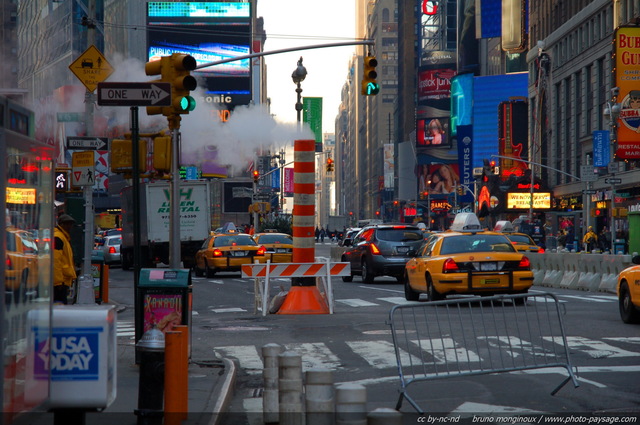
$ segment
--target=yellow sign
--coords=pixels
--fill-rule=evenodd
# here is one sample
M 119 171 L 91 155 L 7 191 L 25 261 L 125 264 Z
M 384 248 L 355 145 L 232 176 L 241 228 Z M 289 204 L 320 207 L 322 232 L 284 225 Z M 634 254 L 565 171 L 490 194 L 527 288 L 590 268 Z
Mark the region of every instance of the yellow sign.
M 93 45 L 92 45 L 73 62 L 69 67 L 69 68 L 74 74 L 85 86 L 91 93 L 97 88 L 97 84 L 102 82 L 108 78 L 113 73 L 114 69 L 112 67 L 99 50 Z
M 26 188 L 6 187 L 6 203 L 17 204 L 36 204 L 36 188 Z
M 507 209 L 529 209 L 531 205 L 531 194 L 527 192 L 509 192 L 507 195 Z M 533 192 L 533 209 L 551 209 L 551 194 L 548 192 Z
M 72 167 L 76 168 L 77 167 L 92 167 L 95 165 L 94 158 L 94 151 L 85 151 L 81 152 L 72 152 Z

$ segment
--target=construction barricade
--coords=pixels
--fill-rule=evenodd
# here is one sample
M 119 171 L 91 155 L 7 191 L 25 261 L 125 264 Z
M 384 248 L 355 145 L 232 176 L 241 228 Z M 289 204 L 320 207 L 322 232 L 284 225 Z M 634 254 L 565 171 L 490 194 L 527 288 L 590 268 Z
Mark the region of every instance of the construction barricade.
M 564 368 L 568 376 L 551 392 L 552 396 L 571 380 L 575 387 L 579 385 L 572 366 L 559 301 L 552 293 L 539 293 L 466 298 L 394 306 L 391 310 L 388 324 L 391 328 L 400 382 L 400 394 L 396 407 L 398 411 L 405 398 L 419 413 L 424 411 L 408 393 L 409 386 L 417 382 L 446 378 L 545 368 Z
M 322 262 L 310 263 L 283 263 L 271 264 L 269 261 L 264 264 L 253 264 L 243 265 L 241 269 L 243 278 L 251 278 L 255 279 L 254 291 L 255 293 L 255 302 L 256 312 L 261 309 L 263 317 L 268 314 L 269 296 L 271 285 L 270 279 L 277 278 L 312 277 L 316 278 L 328 306 L 328 313 L 333 314 L 333 291 L 331 281 L 332 276 L 350 276 L 350 263 L 340 262 L 333 262 L 329 259 L 324 258 Z M 290 291 L 309 292 L 307 291 L 319 292 L 318 285 L 310 287 L 300 286 L 292 286 Z M 303 310 L 298 312 L 302 314 L 306 314 Z

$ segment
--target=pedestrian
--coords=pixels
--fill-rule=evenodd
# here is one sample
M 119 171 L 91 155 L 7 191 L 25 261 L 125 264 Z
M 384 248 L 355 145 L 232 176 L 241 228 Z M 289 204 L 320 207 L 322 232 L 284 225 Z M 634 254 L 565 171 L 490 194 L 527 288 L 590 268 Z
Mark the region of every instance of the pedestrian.
M 604 226 L 598 236 L 598 242 L 599 248 L 603 253 L 610 250 L 611 248 L 611 238 L 610 231 L 606 228 L 608 227 Z
M 593 227 L 589 225 L 587 233 L 586 233 L 583 238 L 583 242 L 586 251 L 590 252 L 595 249 L 596 245 L 597 247 L 598 239 L 597 234 L 593 231 Z
M 322 226 L 319 233 L 321 243 L 324 243 L 324 239 L 326 235 L 326 232 L 324 228 Z
M 249 229 L 249 230 L 248 234 L 252 236 L 255 234 L 255 229 L 253 224 L 252 224 Z
M 319 241 L 320 231 L 318 227 L 316 225 L 315 232 L 315 242 L 317 243 Z
M 566 237 L 567 239 L 566 231 L 563 229 L 561 229 L 558 236 L 557 240 L 558 244 L 558 250 L 563 250 L 566 245 Z
M 53 299 L 54 303 L 60 303 L 66 305 L 71 285 L 73 284 L 73 280 L 77 277 L 76 273 L 72 247 L 70 242 L 71 238 L 70 234 L 72 228 L 76 222 L 74 218 L 66 214 L 62 214 L 58 219 L 58 223 L 54 230 L 54 282 Z

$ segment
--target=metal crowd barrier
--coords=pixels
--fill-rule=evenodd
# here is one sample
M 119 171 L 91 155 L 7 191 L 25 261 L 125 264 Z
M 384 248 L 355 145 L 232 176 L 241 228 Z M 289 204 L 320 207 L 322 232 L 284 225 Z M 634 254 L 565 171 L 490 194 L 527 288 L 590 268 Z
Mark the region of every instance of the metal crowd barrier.
M 425 413 L 408 392 L 408 387 L 417 382 L 444 378 L 559 367 L 566 369 L 568 375 L 550 394 L 555 395 L 567 382 L 572 381 L 575 387 L 579 386 L 571 363 L 559 300 L 552 294 L 546 293 L 503 295 L 488 297 L 468 297 L 448 300 L 394 306 L 391 310 L 389 319 L 396 356 L 400 385 L 396 410 L 400 409 L 404 398 L 420 413 Z

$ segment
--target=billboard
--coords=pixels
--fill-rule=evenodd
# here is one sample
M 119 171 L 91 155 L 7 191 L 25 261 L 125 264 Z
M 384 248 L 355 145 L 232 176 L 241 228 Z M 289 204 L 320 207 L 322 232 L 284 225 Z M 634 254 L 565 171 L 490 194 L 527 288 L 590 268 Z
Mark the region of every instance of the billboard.
M 434 164 L 425 164 L 419 165 L 418 172 L 419 183 L 418 187 L 421 194 L 427 192 L 431 195 L 449 194 L 454 193 L 455 189 L 460 183 L 459 171 L 458 164 L 450 163 L 446 163 Z
M 525 101 L 506 101 L 499 104 L 499 154 L 507 158 L 500 158 L 500 175 L 504 181 L 512 175 L 519 177 L 524 175 L 525 170 L 529 168 L 527 164 L 521 160 L 529 157 L 528 150 L 528 103 Z
M 616 30 L 615 36 L 616 68 L 616 84 L 619 89 L 618 101 L 621 107 L 618 123 L 618 132 L 617 136 L 618 144 L 616 155 L 619 159 L 640 159 L 640 139 L 638 135 L 640 131 L 640 75 L 637 70 L 640 56 L 640 27 L 621 27 Z
M 449 117 L 441 117 L 439 118 L 418 118 L 416 125 L 416 142 L 418 147 L 451 148 L 451 140 L 449 134 Z
M 193 56 L 199 65 L 251 54 L 251 5 L 247 2 L 147 2 L 147 52 L 148 60 L 177 53 L 184 53 Z M 193 72 L 208 95 L 225 97 L 225 104 L 239 105 L 249 104 L 251 99 L 251 66 L 250 59 L 244 59 L 206 68 Z

